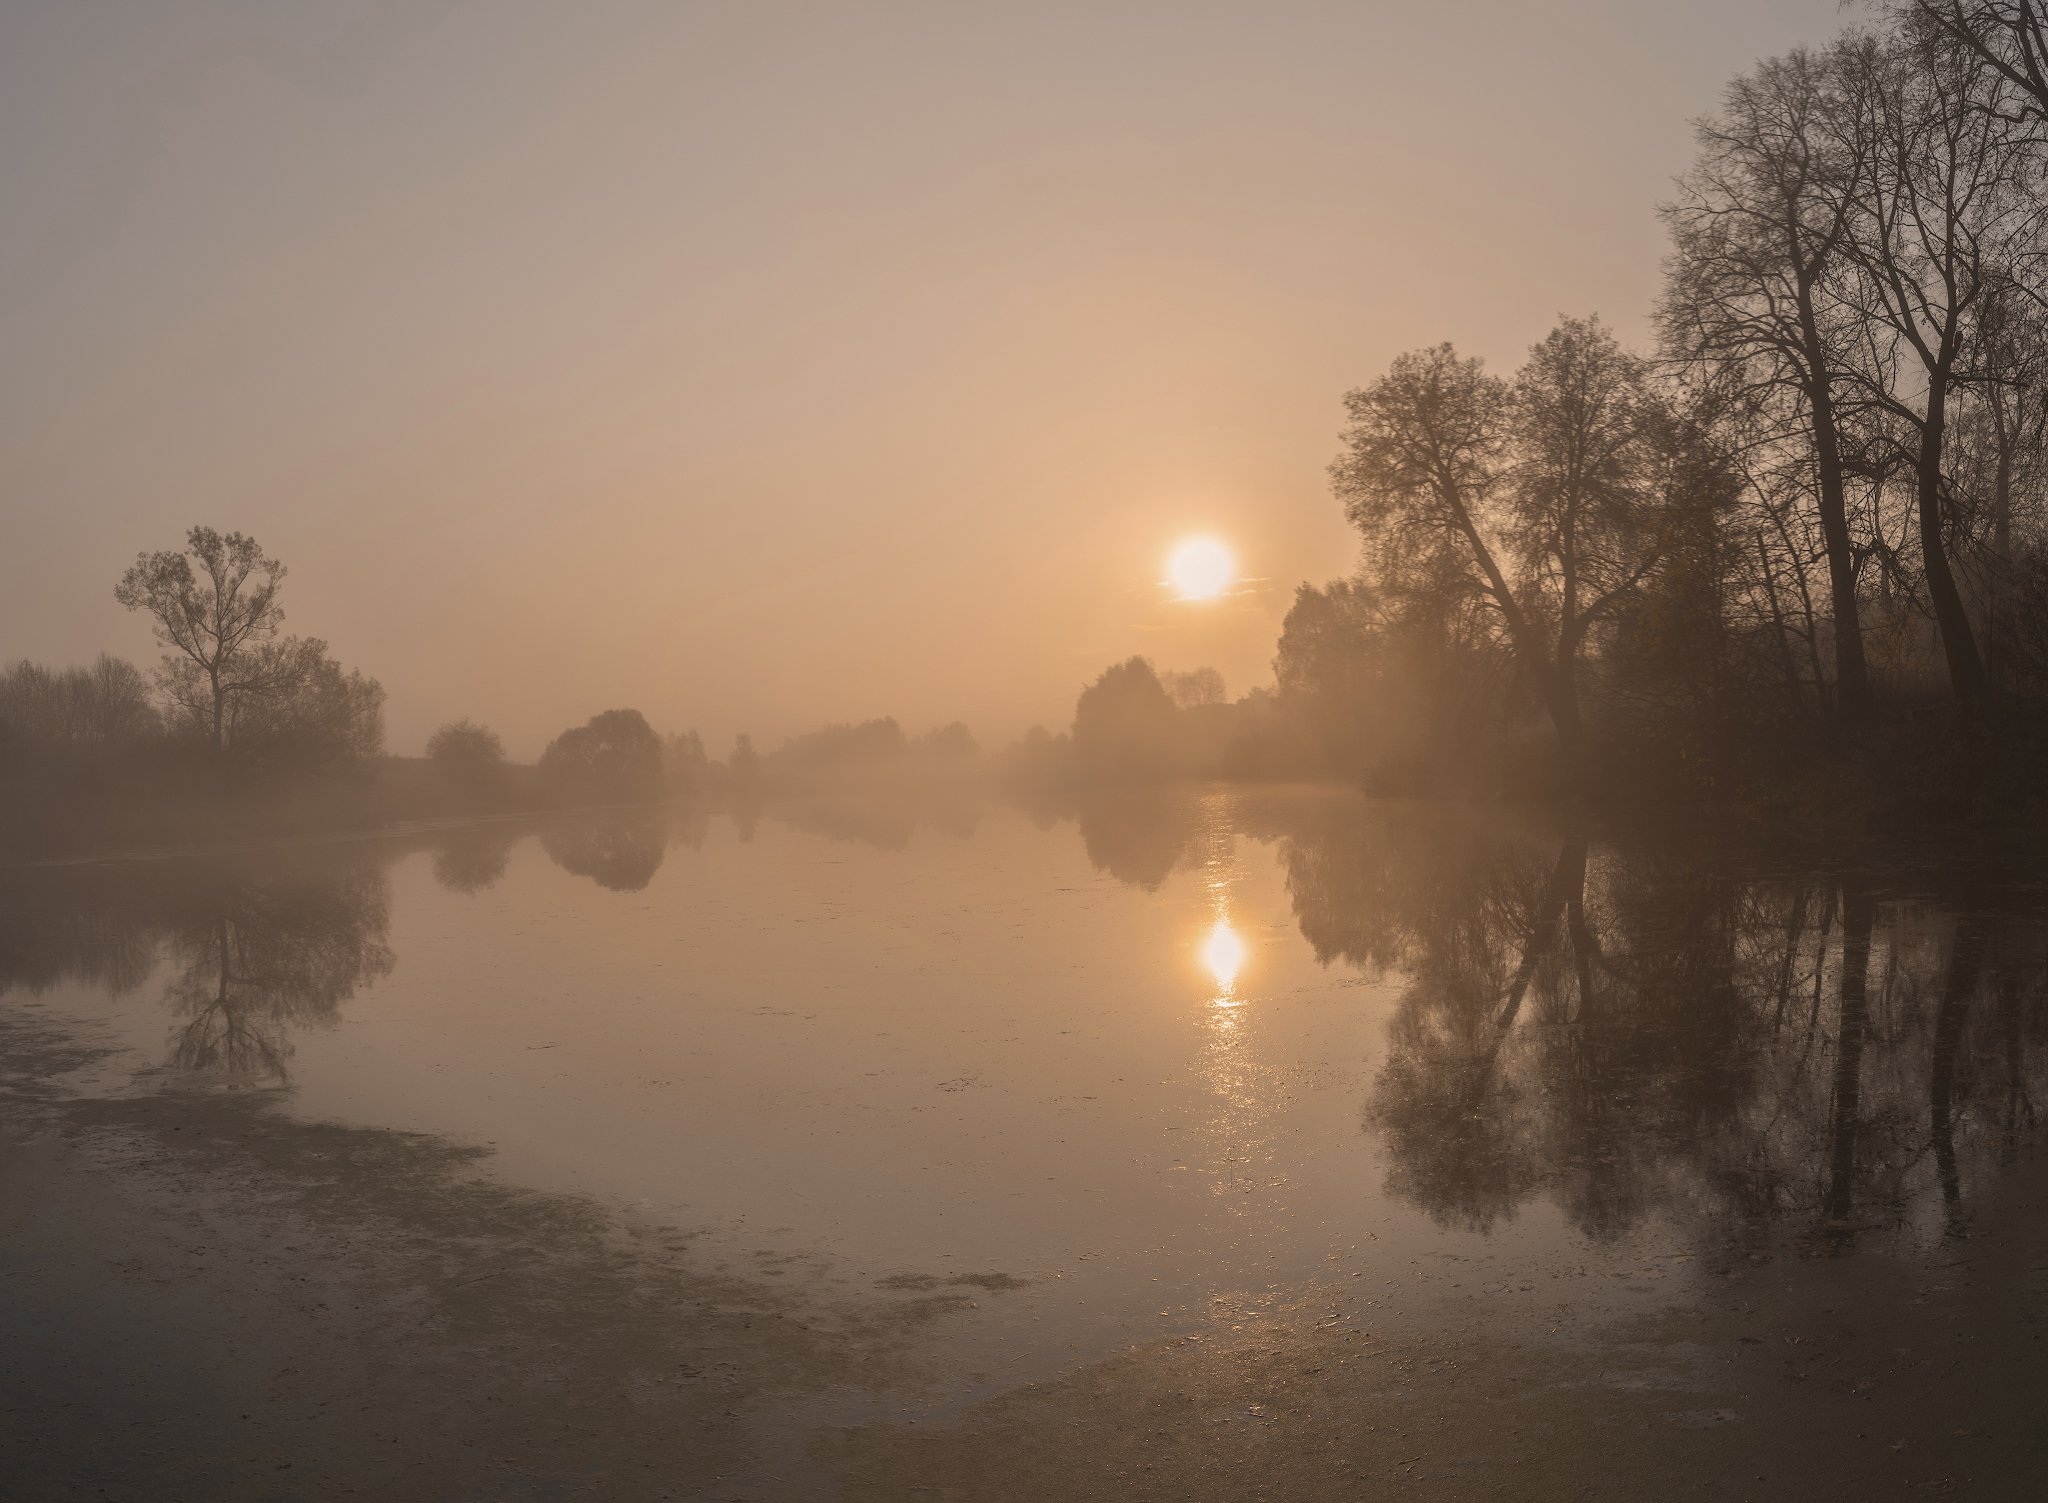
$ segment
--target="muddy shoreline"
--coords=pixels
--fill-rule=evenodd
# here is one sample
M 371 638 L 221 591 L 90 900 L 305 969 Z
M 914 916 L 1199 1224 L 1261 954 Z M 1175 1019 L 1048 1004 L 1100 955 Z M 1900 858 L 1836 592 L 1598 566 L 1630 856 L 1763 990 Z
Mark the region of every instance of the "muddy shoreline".
M 1367 1321 L 1308 1306 L 1172 1337 L 936 1418 L 924 1404 L 909 1335 L 974 1294 L 915 1281 L 884 1303 L 816 1303 L 800 1284 L 772 1285 L 715 1271 L 689 1240 L 626 1225 L 587 1201 L 508 1188 L 477 1173 L 481 1149 L 412 1134 L 293 1121 L 260 1092 L 71 1097 L 61 1078 L 92 1058 L 90 1046 L 16 1022 L 5 1029 L 0 1248 L 0 1466 L 22 1500 L 617 1499 L 1100 1499 L 1546 1498 L 2033 1498 L 2048 1484 L 2048 1424 L 2039 1401 L 2048 1322 L 2048 1206 L 2018 1173 L 1941 1267 L 1878 1256 L 1765 1255 L 1728 1267 L 1694 1309 L 1524 1338 L 1486 1335 L 1485 1297 L 1475 1293 L 1466 1330 L 1439 1340 L 1375 1334 Z M 855 1392 L 865 1419 L 804 1424 Z

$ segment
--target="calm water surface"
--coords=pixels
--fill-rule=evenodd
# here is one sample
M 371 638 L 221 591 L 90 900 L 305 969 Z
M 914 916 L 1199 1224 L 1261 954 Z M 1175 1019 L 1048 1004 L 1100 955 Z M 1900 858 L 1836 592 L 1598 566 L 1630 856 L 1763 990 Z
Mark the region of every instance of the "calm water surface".
M 2048 936 L 2038 883 L 1982 863 L 1878 859 L 1832 866 L 1577 838 L 1508 818 L 1322 796 L 1216 794 L 1119 798 L 1043 824 L 993 806 L 926 824 L 905 811 L 808 808 L 741 822 L 682 811 L 613 811 L 547 826 L 12 873 L 0 955 L 7 1007 L 112 1048 L 62 1085 L 96 1093 L 265 1091 L 292 1116 L 445 1136 L 490 1148 L 481 1172 L 598 1199 L 626 1219 L 688 1232 L 699 1257 L 826 1301 L 935 1300 L 915 1339 L 929 1404 L 944 1406 L 1152 1339 L 1287 1312 L 1381 1328 L 1557 1331 L 1692 1300 L 1737 1262 L 1874 1249 L 1936 1259 L 2032 1155 L 2048 1051 Z

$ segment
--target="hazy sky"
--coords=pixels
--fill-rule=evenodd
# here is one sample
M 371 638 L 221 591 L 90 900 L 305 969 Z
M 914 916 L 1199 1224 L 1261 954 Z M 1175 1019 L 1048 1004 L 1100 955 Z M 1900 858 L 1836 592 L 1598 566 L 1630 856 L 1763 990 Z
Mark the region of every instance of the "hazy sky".
M 1653 205 L 1689 157 L 1688 121 L 1750 60 L 1841 27 L 1836 0 L 1394 0 L 788 4 L 626 0 L 0 0 L 0 659 L 155 655 L 110 588 L 137 549 L 173 545 L 192 521 L 250 531 L 291 566 L 287 620 L 386 684 L 391 748 L 413 752 L 440 719 L 477 715 L 529 757 L 560 726 L 619 704 L 712 741 L 892 712 L 912 730 L 960 716 L 992 743 L 1036 720 L 1063 726 L 1079 685 L 1113 659 L 1142 651 L 1166 667 L 1218 666 L 1236 691 L 1263 679 L 1292 586 L 1345 572 L 1353 549 L 1324 481 L 1347 390 L 1406 348 L 1447 338 L 1507 365 L 1563 311 L 1597 311 L 1639 339 L 1662 251 Z M 1168 546 L 1197 530 L 1230 539 L 1256 584 L 1221 606 L 1171 603 L 1157 583 Z

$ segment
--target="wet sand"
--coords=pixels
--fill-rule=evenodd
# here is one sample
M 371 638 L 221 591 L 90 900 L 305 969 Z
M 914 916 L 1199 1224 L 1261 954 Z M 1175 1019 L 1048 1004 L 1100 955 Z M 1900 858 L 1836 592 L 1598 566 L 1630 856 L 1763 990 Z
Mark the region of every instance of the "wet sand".
M 265 1500 L 961 1499 L 2038 1498 L 2047 1486 L 2048 1206 L 2034 1187 L 1991 1201 L 1941 1265 L 1808 1248 L 1728 1258 L 1697 1305 L 1644 1318 L 1570 1321 L 1532 1341 L 1490 1331 L 1491 1295 L 1476 1288 L 1435 1336 L 1379 1331 L 1336 1298 L 1254 1309 L 959 1409 L 933 1402 L 911 1355 L 917 1330 L 1004 1287 L 911 1279 L 881 1303 L 819 1301 L 801 1286 L 722 1273 L 690 1239 L 636 1227 L 587 1200 L 509 1188 L 478 1174 L 480 1150 L 416 1134 L 292 1121 L 263 1092 L 72 1098 L 47 1086 L 87 1053 L 58 1034 L 8 1027 L 0 1176 L 0 1467 L 10 1500 Z

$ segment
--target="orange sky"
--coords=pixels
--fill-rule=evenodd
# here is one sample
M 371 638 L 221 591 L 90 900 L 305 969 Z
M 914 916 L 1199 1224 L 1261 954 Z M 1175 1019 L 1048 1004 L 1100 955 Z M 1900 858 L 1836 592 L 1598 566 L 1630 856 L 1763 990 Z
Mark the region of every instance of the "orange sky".
M 307 0 L 14 0 L 0 17 L 0 658 L 84 659 L 103 646 L 148 659 L 147 631 L 110 598 L 122 566 L 197 521 L 252 531 L 290 565 L 289 620 L 386 684 L 392 749 L 412 752 L 438 720 L 473 714 L 529 756 L 560 726 L 616 704 L 640 706 L 660 728 L 776 738 L 824 721 L 893 713 L 913 729 L 960 716 L 995 743 L 1037 720 L 1063 726 L 1078 686 L 1110 660 L 1142 651 L 1166 667 L 1217 666 L 1236 692 L 1262 679 L 1292 585 L 1344 572 L 1352 549 L 1324 482 L 1345 391 L 1405 348 L 1446 338 L 1509 364 L 1562 311 L 1598 311 L 1638 338 L 1662 250 L 1652 206 L 1689 154 L 1687 122 L 1751 59 L 1840 26 L 1834 0 L 1383 3 L 688 4 L 677 0 Z M 1168 546 L 1192 530 L 1229 538 L 1254 583 L 1217 606 L 1172 604 L 1157 585 Z

